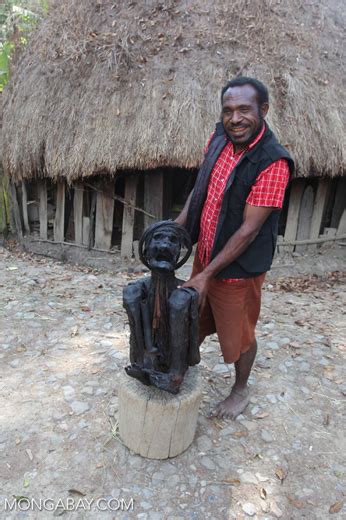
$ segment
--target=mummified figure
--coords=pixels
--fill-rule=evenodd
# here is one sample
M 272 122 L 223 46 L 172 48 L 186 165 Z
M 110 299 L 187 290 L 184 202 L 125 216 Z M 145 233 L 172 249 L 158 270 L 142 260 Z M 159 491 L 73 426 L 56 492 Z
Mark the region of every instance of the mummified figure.
M 178 392 L 188 366 L 198 364 L 200 360 L 198 341 L 198 293 L 193 289 L 176 288 L 184 282 L 175 277 L 174 271 L 185 263 L 191 252 L 191 242 L 188 234 L 183 227 L 171 221 L 161 221 L 150 226 L 144 233 L 139 244 L 139 252 L 141 260 L 151 271 L 151 276 L 129 284 L 123 291 L 123 303 L 128 315 L 130 328 L 130 365 L 125 368 L 128 375 L 136 378 L 146 385 L 153 385 L 174 394 Z M 186 247 L 187 251 L 183 258 L 179 260 L 182 247 Z

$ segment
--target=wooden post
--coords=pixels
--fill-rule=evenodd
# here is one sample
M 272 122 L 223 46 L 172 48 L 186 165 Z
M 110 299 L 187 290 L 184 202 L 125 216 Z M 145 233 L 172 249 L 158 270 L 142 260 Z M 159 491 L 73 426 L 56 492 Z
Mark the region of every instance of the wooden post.
M 82 224 L 83 225 L 82 234 L 83 245 L 89 247 L 90 226 L 90 217 L 83 217 Z
M 298 241 L 301 240 L 308 239 L 310 235 L 311 227 L 311 223 L 313 211 L 314 201 L 314 191 L 312 185 L 307 185 L 304 191 L 301 201 L 298 224 L 297 233 L 296 237 Z M 296 251 L 301 253 L 305 252 L 308 246 L 304 245 L 296 246 Z
M 122 232 L 121 247 L 121 256 L 124 257 L 131 258 L 133 249 L 133 232 L 135 213 L 135 209 L 129 206 L 124 205 L 123 214 Z M 125 200 L 131 204 L 136 205 L 136 193 L 138 177 L 135 175 L 127 176 L 125 180 Z
M 343 213 L 340 220 L 337 231 L 337 235 L 340 236 L 346 234 L 346 209 L 344 209 Z
M 145 175 L 144 182 L 144 209 L 149 213 L 155 216 L 155 220 L 144 214 L 144 228 L 146 228 L 151 224 L 158 220 L 162 220 L 163 208 L 163 182 L 164 178 L 162 170 L 157 172 L 152 172 Z
M 314 239 L 319 237 L 322 221 L 325 211 L 326 204 L 330 189 L 330 179 L 324 178 L 326 179 L 319 179 L 317 191 L 314 202 L 310 233 L 310 239 Z M 316 250 L 316 245 L 313 245 L 309 247 Z
M 103 184 L 101 190 L 97 192 L 96 212 L 95 233 L 95 247 L 101 249 L 105 249 L 107 250 L 111 248 L 111 244 L 113 227 L 114 205 L 114 200 L 113 196 L 114 190 L 114 181 L 110 181 Z
M 26 233 L 30 234 L 30 228 L 28 216 L 28 208 L 27 191 L 25 181 L 22 181 L 22 198 L 23 218 L 24 228 L 26 232 Z
M 10 205 L 11 223 L 12 231 L 17 234 L 20 239 L 23 237 L 22 226 L 19 207 L 16 188 L 14 183 L 10 181 L 9 183 L 9 187 L 11 203 Z
M 293 181 L 290 194 L 288 212 L 285 232 L 284 237 L 284 241 L 292 241 L 296 239 L 298 223 L 299 215 L 299 210 L 302 196 L 305 185 L 305 179 L 298 179 Z M 294 250 L 294 246 L 285 247 L 286 250 L 291 252 Z
M 57 183 L 56 204 L 56 210 L 54 224 L 54 241 L 59 242 L 64 242 L 64 227 L 65 205 L 65 185 L 64 181 Z
M 40 230 L 40 238 L 47 241 L 48 235 L 48 228 L 47 205 L 47 193 L 46 180 L 41 180 L 38 185 L 39 203 L 39 208 Z
M 333 207 L 332 212 L 331 223 L 331 227 L 338 227 L 341 218 L 346 207 L 346 178 L 344 177 L 338 179 L 336 187 L 335 198 Z
M 79 245 L 83 245 L 83 185 L 80 183 L 76 183 L 74 190 L 74 198 L 73 202 L 74 212 L 74 225 L 75 243 Z

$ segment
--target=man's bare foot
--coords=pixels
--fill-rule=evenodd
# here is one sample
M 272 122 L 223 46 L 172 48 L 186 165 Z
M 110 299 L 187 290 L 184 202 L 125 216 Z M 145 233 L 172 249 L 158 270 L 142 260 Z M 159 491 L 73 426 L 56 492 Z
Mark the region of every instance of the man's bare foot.
M 247 387 L 243 388 L 233 388 L 230 394 L 224 401 L 220 402 L 215 411 L 215 416 L 219 418 L 224 419 L 229 418 L 234 419 L 243 412 L 249 402 L 249 391 Z

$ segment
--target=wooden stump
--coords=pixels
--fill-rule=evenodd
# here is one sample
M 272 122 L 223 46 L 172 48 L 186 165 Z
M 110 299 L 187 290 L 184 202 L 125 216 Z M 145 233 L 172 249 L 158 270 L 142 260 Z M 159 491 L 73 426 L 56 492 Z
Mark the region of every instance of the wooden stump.
M 120 436 L 125 445 L 134 452 L 144 457 L 155 459 L 165 459 L 177 456 L 189 447 L 193 440 L 195 434 L 199 407 L 202 395 L 202 387 L 201 378 L 197 367 L 189 367 L 178 395 L 173 395 L 152 386 L 146 386 L 125 374 L 121 377 L 119 392 L 119 430 Z

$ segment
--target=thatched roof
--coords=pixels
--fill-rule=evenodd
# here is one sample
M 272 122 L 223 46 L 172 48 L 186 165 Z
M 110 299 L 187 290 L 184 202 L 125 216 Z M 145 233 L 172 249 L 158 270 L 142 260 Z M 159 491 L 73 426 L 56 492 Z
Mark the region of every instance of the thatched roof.
M 342 0 L 291 0 L 287 2 L 268 0 L 169 0 L 123 1 L 116 4 L 109 0 L 58 0 L 33 36 L 25 54 L 17 65 L 4 98 L 3 159 L 5 171 L 15 180 L 42 176 L 54 178 L 64 176 L 70 181 L 82 176 L 97 174 L 114 174 L 121 170 L 144 170 L 162 166 L 197 167 L 201 159 L 203 145 L 213 129 L 220 110 L 219 92 L 225 81 L 239 74 L 257 77 L 269 87 L 271 98 L 269 121 L 282 143 L 286 145 L 296 158 L 299 176 L 320 175 L 339 175 L 345 172 L 344 122 L 345 98 L 342 80 L 345 71 L 343 56 L 344 35 Z

